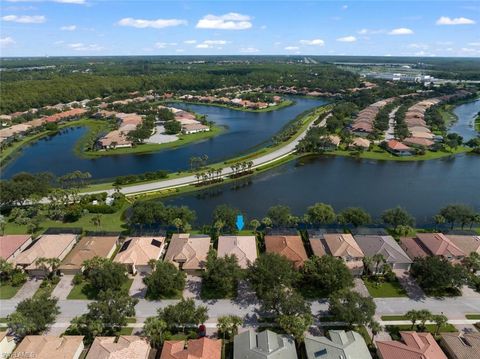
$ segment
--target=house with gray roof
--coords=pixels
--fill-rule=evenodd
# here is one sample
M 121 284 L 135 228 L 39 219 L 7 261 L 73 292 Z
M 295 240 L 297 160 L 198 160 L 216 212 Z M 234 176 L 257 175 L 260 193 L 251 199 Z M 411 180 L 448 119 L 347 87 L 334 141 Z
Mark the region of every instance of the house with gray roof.
M 234 359 L 297 359 L 297 356 L 294 338 L 288 335 L 281 335 L 268 330 L 258 333 L 252 330 L 249 330 L 234 336 Z
M 358 244 L 366 256 L 371 257 L 377 254 L 381 254 L 385 259 L 387 264 L 391 266 L 394 269 L 398 269 L 408 271 L 413 261 L 409 257 L 393 237 L 386 235 L 355 235 L 355 240 Z
M 341 358 L 352 359 L 373 359 L 362 336 L 358 333 L 354 331 L 345 332 L 344 330 L 330 330 L 328 334 L 330 338 L 307 335 L 305 339 L 305 344 L 307 356 L 308 359 L 337 359 Z

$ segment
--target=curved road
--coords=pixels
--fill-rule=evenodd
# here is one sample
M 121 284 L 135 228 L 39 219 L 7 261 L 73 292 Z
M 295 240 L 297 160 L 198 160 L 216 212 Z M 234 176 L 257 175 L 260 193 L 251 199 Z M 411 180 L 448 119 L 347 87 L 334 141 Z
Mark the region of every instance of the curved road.
M 181 187 L 197 183 L 196 175 L 190 175 L 183 177 L 167 180 L 129 186 L 121 189 L 121 194 L 130 195 L 152 192 L 167 189 Z M 253 163 L 253 169 L 281 159 L 295 152 L 295 148 L 301 139 L 303 139 L 310 128 L 314 126 L 314 121 L 312 121 L 302 133 L 301 133 L 295 138 L 284 146 L 262 156 L 252 159 Z M 224 178 L 234 173 L 229 167 L 224 167 L 221 177 Z M 105 191 L 100 191 L 86 192 L 85 194 L 104 192 L 111 194 L 115 191 L 112 189 Z M 326 125 L 326 117 L 322 122 L 317 125 L 321 127 Z

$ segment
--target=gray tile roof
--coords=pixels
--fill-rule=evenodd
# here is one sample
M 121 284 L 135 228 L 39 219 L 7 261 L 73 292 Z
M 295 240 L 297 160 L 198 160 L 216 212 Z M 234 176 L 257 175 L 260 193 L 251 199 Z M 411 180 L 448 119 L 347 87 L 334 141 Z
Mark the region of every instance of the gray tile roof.
M 316 337 L 309 335 L 306 336 L 305 341 L 305 345 L 308 359 L 337 359 L 341 358 L 346 359 L 373 359 L 363 338 L 359 333 L 352 331 L 346 332 L 342 330 L 330 330 L 329 332 L 330 340 L 326 337 Z
M 292 337 L 287 335 L 280 335 L 268 330 L 258 333 L 252 330 L 249 330 L 235 336 L 234 341 L 234 359 L 297 359 L 295 343 Z
M 370 257 L 376 254 L 382 254 L 388 263 L 412 263 L 412 261 L 409 257 L 396 241 L 393 237 L 389 236 L 369 235 L 356 235 L 354 237 L 356 241 L 366 256 Z

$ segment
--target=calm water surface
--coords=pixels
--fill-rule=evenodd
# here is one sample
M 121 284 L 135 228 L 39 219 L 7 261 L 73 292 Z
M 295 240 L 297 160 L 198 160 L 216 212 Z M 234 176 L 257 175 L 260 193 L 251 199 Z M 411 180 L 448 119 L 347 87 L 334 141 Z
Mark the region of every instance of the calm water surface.
M 295 98 L 296 104 L 277 111 L 261 113 L 246 112 L 231 110 L 224 108 L 201 105 L 189 105 L 175 104 L 176 107 L 189 108 L 198 113 L 207 115 L 208 120 L 214 121 L 219 125 L 227 127 L 225 133 L 210 139 L 183 147 L 149 154 L 135 154 L 103 157 L 92 159 L 79 158 L 74 152 L 74 144 L 85 134 L 86 128 L 74 128 L 63 131 L 59 134 L 38 141 L 24 148 L 19 156 L 9 163 L 2 171 L 2 178 L 8 178 L 19 172 L 40 172 L 47 171 L 59 175 L 77 170 L 90 172 L 95 179 L 110 178 L 122 175 L 142 173 L 149 171 L 162 170 L 176 171 L 189 168 L 189 159 L 193 156 L 208 155 L 210 162 L 217 162 L 247 152 L 269 141 L 271 137 L 290 121 L 303 112 L 312 108 L 327 103 L 322 99 Z
M 459 134 L 467 141 L 479 135 L 474 128 L 474 121 L 477 115 L 480 111 L 480 99 L 467 103 L 461 105 L 455 108 L 453 112 L 454 112 L 458 119 L 451 127 L 449 131 L 454 132 Z

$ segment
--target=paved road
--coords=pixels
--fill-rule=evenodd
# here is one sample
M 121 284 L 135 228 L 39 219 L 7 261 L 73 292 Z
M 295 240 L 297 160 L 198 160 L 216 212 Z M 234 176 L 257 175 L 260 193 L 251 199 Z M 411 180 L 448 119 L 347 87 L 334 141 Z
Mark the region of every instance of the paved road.
M 181 187 L 196 183 L 198 179 L 193 175 L 189 175 L 189 176 L 149 183 L 130 186 L 122 188 L 121 192 L 126 195 L 131 195 L 140 193 L 151 192 L 169 188 Z M 314 125 L 313 122 L 299 135 L 295 139 L 284 146 L 262 156 L 252 159 L 254 168 L 279 160 L 294 152 L 296 147 L 300 140 L 304 138 L 308 129 Z M 229 167 L 225 167 L 222 173 L 222 177 L 226 177 L 232 174 L 233 172 Z M 109 190 L 107 191 L 101 191 L 87 192 L 89 193 L 106 192 L 111 193 L 115 190 Z M 326 122 L 325 118 L 318 126 L 324 126 Z
M 376 314 L 380 316 L 384 315 L 403 314 L 412 309 L 427 309 L 434 313 L 444 313 L 450 320 L 465 320 L 465 314 L 472 313 L 480 313 L 480 298 L 468 297 L 447 298 L 441 299 L 427 298 L 419 300 L 414 300 L 406 298 L 377 298 L 375 301 L 377 308 Z M 207 305 L 209 312 L 209 316 L 214 319 L 220 316 L 234 313 L 240 316 L 253 319 L 257 314 L 260 308 L 259 304 L 250 297 L 248 297 L 244 300 L 218 300 L 206 301 L 196 300 L 197 304 Z M 59 300 L 59 304 L 61 312 L 59 316 L 59 321 L 68 320 L 87 311 L 87 306 L 90 301 L 84 300 Z M 177 300 L 148 301 L 141 298 L 136 307 L 136 311 L 137 321 L 141 322 L 147 317 L 155 315 L 158 309 L 177 302 Z M 0 300 L 0 317 L 5 317 L 14 311 L 19 300 Z M 329 304 L 325 301 L 314 301 L 312 304 L 312 312 L 316 315 L 327 311 Z

